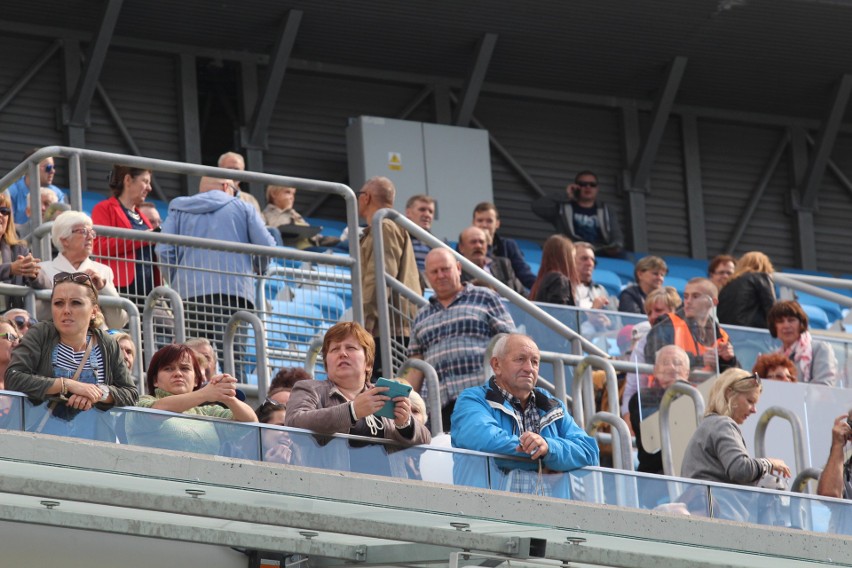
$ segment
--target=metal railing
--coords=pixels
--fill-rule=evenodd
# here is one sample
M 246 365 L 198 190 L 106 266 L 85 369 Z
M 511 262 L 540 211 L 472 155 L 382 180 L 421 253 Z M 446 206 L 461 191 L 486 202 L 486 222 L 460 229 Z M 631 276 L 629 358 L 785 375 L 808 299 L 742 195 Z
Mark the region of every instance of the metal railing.
M 400 213 L 391 209 L 382 209 L 375 213 L 371 222 L 374 239 L 374 257 L 376 274 L 385 274 L 384 257 L 384 245 L 381 238 L 381 222 L 386 218 L 398 224 L 416 238 L 432 248 L 444 248 L 450 251 L 461 264 L 463 271 L 486 283 L 499 294 L 548 327 L 552 331 L 569 340 L 576 341 L 588 353 L 608 358 L 607 353 L 545 312 L 538 306 L 479 268 L 443 242 L 408 219 Z M 379 335 L 383 343 L 381 351 L 383 355 L 392 353 L 394 349 L 392 342 L 394 331 L 388 309 L 388 296 L 386 287 L 376 286 L 376 303 L 379 308 L 378 313 Z M 393 375 L 392 361 L 382 359 L 382 370 Z
M 688 383 L 677 381 L 667 388 L 660 403 L 659 417 L 663 470 L 666 475 L 677 475 L 674 471 L 670 421 L 670 413 L 671 405 L 678 396 L 685 395 L 692 400 L 695 412 L 696 426 L 700 424 L 704 417 L 705 407 L 704 399 L 699 391 Z
M 776 417 L 781 418 L 790 424 L 792 432 L 792 439 L 794 456 L 796 467 L 796 471 L 801 472 L 807 468 L 807 459 L 805 455 L 805 440 L 801 422 L 797 416 L 789 410 L 778 406 L 772 406 L 764 411 L 759 418 L 755 432 L 755 453 L 756 457 L 766 457 L 765 437 L 769 422 Z

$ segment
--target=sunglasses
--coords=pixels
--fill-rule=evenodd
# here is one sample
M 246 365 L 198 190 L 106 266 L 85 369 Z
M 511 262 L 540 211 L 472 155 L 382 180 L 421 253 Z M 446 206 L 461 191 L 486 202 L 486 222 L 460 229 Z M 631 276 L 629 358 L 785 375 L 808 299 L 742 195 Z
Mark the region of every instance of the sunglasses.
M 31 327 L 37 323 L 37 320 L 20 315 L 16 316 L 11 320 L 18 329 L 22 330 L 26 327 Z
M 580 181 L 582 182 L 578 182 L 575 184 L 581 187 L 590 187 L 594 188 L 598 187 L 598 182 Z
M 761 377 L 755 372 L 750 375 L 740 378 L 733 382 L 735 383 L 747 380 L 753 380 L 755 381 L 757 386 L 761 386 Z
M 87 273 L 81 272 L 70 273 L 66 272 L 60 272 L 54 276 L 53 281 L 54 286 L 61 283 L 68 282 L 72 282 L 84 285 L 90 286 L 93 290 L 97 291 L 91 278 Z
M 51 164 L 48 164 L 44 166 L 44 169 L 46 173 L 52 173 L 54 172 L 56 168 L 55 165 Z
M 5 339 L 9 341 L 11 343 L 16 343 L 22 338 L 14 333 L 10 333 L 6 332 L 8 333 L 0 333 L 0 339 Z
M 0 206 L 0 213 L 4 216 L 8 216 L 10 215 L 12 211 L 10 207 L 2 206 Z
M 275 409 L 286 410 L 286 404 L 275 401 L 267 397 L 261 406 L 266 406 L 268 405 Z

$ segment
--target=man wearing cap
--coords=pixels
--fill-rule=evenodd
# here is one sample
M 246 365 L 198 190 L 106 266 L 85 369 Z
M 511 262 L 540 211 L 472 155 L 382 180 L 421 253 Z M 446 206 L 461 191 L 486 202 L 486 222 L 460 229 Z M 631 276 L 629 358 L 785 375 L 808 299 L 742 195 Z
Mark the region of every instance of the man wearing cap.
M 532 202 L 532 209 L 535 214 L 554 224 L 557 230 L 575 242 L 582 241 L 591 243 L 598 255 L 612 257 L 623 257 L 624 240 L 617 216 L 605 203 L 598 201 L 598 177 L 594 172 L 587 170 L 577 174 L 573 183 L 567 186 L 565 197 L 555 197 L 544 196 Z

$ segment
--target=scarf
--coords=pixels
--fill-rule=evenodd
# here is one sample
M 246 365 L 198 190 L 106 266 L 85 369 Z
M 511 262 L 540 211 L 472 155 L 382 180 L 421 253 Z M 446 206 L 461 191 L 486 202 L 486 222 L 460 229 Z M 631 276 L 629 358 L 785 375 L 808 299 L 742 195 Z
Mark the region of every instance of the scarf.
M 810 332 L 806 331 L 800 334 L 799 339 L 786 349 L 782 346 L 778 351 L 782 353 L 795 363 L 801 373 L 797 380 L 803 382 L 810 382 L 813 351 Z

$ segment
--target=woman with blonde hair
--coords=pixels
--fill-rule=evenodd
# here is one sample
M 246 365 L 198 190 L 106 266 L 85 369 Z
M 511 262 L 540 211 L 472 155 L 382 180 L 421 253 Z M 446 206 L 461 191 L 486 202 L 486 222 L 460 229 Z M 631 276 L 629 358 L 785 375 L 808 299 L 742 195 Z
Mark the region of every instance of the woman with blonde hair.
M 681 473 L 682 477 L 743 485 L 755 486 L 764 475 L 772 473 L 789 478 L 791 474 L 789 467 L 779 458 L 753 458 L 749 455 L 740 427 L 750 415 L 755 413 L 762 389 L 760 377 L 738 368 L 732 368 L 719 375 L 709 394 L 704 418 L 690 440 L 685 451 Z
M 745 254 L 737 261 L 734 274 L 719 294 L 717 312 L 719 323 L 767 329 L 767 316 L 776 299 L 772 276 L 774 269 L 770 259 L 763 252 L 753 251 Z
M 542 260 L 537 277 L 531 289 L 529 297 L 533 301 L 565 305 L 575 305 L 573 291 L 580 282 L 574 259 L 574 248 L 571 240 L 564 236 L 557 234 L 550 237 L 545 241 L 542 251 Z
M 40 268 L 40 258 L 34 258 L 27 246 L 26 242 L 18 238 L 14 221 L 12 205 L 9 196 L 4 193 L 0 193 L 0 257 L 0 282 L 41 289 L 49 287 L 49 281 Z M 23 298 L 0 296 L 6 303 L 5 309 L 16 307 L 23 308 Z

